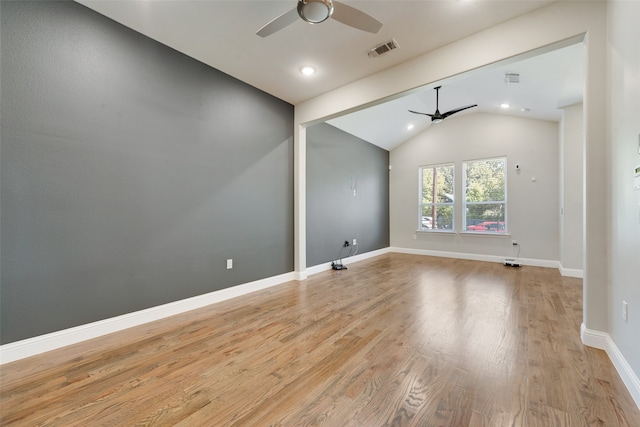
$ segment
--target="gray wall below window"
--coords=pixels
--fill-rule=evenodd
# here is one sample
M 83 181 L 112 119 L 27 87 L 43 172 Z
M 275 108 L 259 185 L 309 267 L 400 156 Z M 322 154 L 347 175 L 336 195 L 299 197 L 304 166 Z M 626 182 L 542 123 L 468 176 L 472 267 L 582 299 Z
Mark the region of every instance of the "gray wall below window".
M 337 259 L 348 254 L 349 249 L 341 247 L 345 240 L 351 241 L 357 239 L 359 253 L 365 253 L 389 246 L 389 152 L 325 123 L 307 128 L 307 265 L 314 266 Z M 348 259 L 342 260 L 348 264 Z
M 76 3 L 72 2 L 1 2 L 1 93 L 1 343 L 7 343 L 293 271 L 293 107 L 286 103 L 124 27 Z M 227 258 L 234 259 L 234 269 L 226 270 Z

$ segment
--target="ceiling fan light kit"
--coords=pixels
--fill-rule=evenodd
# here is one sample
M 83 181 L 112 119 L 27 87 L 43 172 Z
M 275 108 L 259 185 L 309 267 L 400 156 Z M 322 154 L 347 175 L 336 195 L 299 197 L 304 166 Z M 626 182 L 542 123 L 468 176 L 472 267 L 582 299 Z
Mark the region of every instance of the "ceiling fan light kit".
M 320 23 L 328 19 L 334 13 L 334 8 L 331 0 L 303 0 L 298 2 L 297 9 L 299 16 L 305 21 L 312 24 Z
M 298 0 L 297 7 L 282 14 L 266 24 L 255 33 L 259 36 L 266 37 L 278 31 L 283 29 L 293 23 L 299 18 L 308 23 L 315 24 L 321 23 L 331 18 L 341 23 L 356 29 L 376 34 L 382 26 L 382 23 L 369 15 L 355 8 L 339 2 L 331 0 Z

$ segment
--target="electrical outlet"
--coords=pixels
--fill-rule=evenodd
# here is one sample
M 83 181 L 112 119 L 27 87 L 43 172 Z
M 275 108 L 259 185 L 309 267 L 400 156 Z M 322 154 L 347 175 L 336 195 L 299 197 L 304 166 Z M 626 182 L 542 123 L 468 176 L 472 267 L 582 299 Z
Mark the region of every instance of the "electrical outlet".
M 512 239 L 512 241 L 511 241 L 513 246 L 517 246 L 518 244 L 517 240 L 516 239 Z
M 628 304 L 626 301 L 622 301 L 622 316 L 624 321 L 627 322 L 628 322 Z
M 233 267 L 233 259 L 227 259 L 226 264 L 226 268 L 228 269 L 232 269 Z
M 357 240 L 354 238 L 352 242 L 352 245 L 355 246 L 357 245 Z

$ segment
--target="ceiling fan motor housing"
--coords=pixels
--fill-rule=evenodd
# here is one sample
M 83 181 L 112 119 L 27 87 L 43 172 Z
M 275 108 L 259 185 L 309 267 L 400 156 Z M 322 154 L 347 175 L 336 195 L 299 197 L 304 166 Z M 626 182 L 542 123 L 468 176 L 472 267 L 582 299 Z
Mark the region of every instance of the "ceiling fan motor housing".
M 331 0 L 298 0 L 297 10 L 299 15 L 306 22 L 314 24 L 320 23 L 328 19 L 333 14 L 334 8 Z

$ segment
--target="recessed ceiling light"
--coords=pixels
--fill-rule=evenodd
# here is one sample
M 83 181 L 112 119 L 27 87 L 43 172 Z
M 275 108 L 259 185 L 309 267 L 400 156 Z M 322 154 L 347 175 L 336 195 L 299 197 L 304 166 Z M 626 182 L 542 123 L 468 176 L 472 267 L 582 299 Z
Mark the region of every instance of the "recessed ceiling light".
M 510 104 L 506 103 L 502 103 L 501 105 L 500 103 L 500 107 L 504 109 L 506 109 L 510 108 Z
M 310 66 L 305 66 L 300 69 L 300 72 L 305 75 L 311 75 L 315 73 L 316 71 L 316 69 L 314 67 Z
M 530 112 L 530 109 L 528 108 L 521 108 L 521 112 Z
M 408 126 L 407 124 L 407 130 L 411 130 L 415 127 L 414 126 L 413 124 L 409 124 Z

